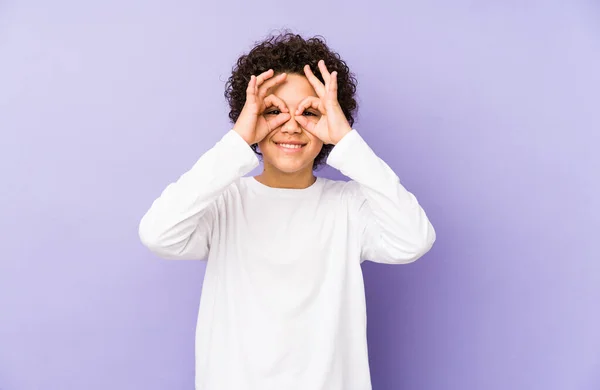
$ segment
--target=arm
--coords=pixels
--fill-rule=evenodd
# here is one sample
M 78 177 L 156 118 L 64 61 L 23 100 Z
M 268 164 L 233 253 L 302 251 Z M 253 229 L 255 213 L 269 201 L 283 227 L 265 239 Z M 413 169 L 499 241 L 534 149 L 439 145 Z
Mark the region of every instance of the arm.
M 435 230 L 415 197 L 402 186 L 398 177 L 389 166 L 372 151 L 356 130 L 352 130 L 339 141 L 328 156 L 327 163 L 354 181 L 347 184 L 354 200 L 355 210 L 361 235 L 361 260 L 369 259 L 375 262 L 393 264 L 409 263 L 418 259 L 430 250 L 436 238 Z
M 190 170 L 182 175 L 177 181 L 168 185 L 142 218 L 139 225 L 139 235 L 143 244 L 156 254 L 167 259 L 207 259 L 210 243 L 210 237 L 214 221 L 217 215 L 216 200 L 230 184 L 259 165 L 258 159 L 246 141 L 232 129 L 212 148 L 202 155 Z

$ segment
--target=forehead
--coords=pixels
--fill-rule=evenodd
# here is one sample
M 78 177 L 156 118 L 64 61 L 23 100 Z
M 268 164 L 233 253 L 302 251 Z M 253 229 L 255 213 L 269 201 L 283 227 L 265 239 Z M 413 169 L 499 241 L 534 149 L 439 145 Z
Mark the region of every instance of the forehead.
M 271 92 L 287 104 L 298 104 L 305 98 L 309 96 L 317 96 L 316 92 L 308 80 L 304 75 L 292 74 L 288 74 L 284 82 L 271 89 Z

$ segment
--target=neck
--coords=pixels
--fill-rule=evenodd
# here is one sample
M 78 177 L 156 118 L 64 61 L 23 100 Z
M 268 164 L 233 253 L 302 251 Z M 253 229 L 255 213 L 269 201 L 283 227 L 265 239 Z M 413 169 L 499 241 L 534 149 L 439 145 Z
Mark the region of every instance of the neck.
M 298 189 L 302 189 L 307 188 L 313 184 L 316 180 L 316 178 L 311 170 L 301 172 L 287 173 L 279 171 L 277 172 L 271 170 L 265 169 L 261 174 L 255 177 L 256 180 L 267 186 L 275 188 Z

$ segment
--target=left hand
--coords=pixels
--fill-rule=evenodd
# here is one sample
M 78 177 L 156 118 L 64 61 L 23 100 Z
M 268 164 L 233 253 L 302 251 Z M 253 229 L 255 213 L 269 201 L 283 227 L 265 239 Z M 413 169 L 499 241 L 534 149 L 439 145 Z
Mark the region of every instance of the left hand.
M 305 65 L 304 71 L 308 80 L 313 87 L 318 97 L 311 96 L 304 99 L 298 106 L 295 116 L 296 121 L 306 130 L 321 140 L 326 144 L 337 144 L 352 129 L 342 110 L 337 98 L 337 71 L 329 73 L 323 60 L 319 60 L 318 66 L 325 82 L 325 86 L 312 72 L 309 65 Z M 307 108 L 312 108 L 317 110 L 321 113 L 321 117 L 316 123 L 302 114 Z

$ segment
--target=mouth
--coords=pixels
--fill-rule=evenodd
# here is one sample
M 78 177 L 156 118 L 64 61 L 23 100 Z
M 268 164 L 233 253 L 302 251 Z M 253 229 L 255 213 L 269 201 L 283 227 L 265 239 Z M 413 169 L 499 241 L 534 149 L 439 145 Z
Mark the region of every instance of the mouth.
M 281 150 L 288 153 L 295 153 L 300 151 L 307 145 L 305 144 L 294 144 L 280 143 L 274 142 L 275 145 Z

